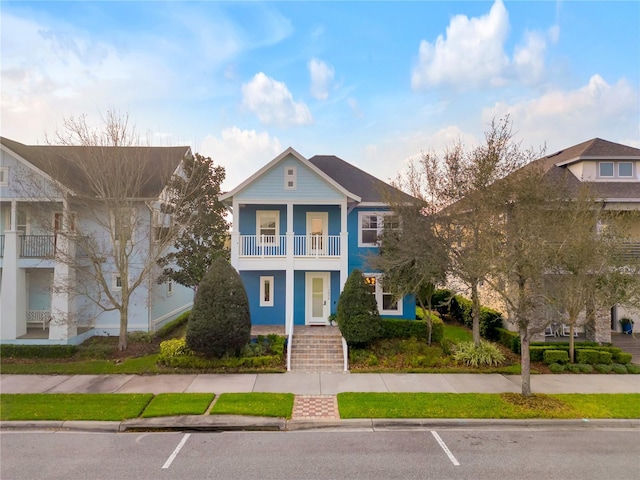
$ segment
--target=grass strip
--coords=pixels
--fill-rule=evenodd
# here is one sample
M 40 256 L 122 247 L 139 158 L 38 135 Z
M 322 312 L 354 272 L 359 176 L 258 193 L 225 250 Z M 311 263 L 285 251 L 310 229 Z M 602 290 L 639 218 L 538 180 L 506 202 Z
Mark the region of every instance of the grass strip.
M 157 373 L 161 372 L 157 365 L 158 354 L 154 354 L 140 357 L 130 358 L 118 363 L 111 360 L 94 360 L 67 362 L 54 363 L 50 361 L 46 362 L 22 363 L 9 363 L 3 362 L 0 366 L 0 372 L 3 374 L 37 374 L 41 375 L 54 374 L 65 374 L 69 375 L 80 374 L 134 374 Z
M 494 418 L 498 419 L 553 418 L 559 419 L 582 418 L 640 418 L 640 394 L 578 394 L 556 395 L 535 395 L 529 398 L 525 398 L 518 394 L 478 394 L 424 393 L 340 393 L 338 397 L 340 418 Z
M 218 399 L 212 408 L 209 414 L 220 414 L 243 415 L 291 418 L 294 398 L 294 394 L 266 393 L 226 393 L 220 395 Z
M 126 419 L 138 417 L 152 398 L 154 394 L 1 394 L 0 399 L 0 419 L 4 421 L 13 420 L 59 420 L 63 421 L 72 420 L 119 421 Z
M 140 416 L 144 418 L 183 415 L 201 415 L 205 413 L 208 407 L 214 399 L 215 395 L 210 393 L 166 393 L 156 395 L 150 402 Z

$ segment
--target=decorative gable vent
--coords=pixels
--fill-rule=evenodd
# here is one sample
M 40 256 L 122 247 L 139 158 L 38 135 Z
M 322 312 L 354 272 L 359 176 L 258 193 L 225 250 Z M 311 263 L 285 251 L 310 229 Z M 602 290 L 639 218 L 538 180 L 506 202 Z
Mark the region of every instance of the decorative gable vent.
M 285 166 L 284 185 L 284 190 L 296 190 L 297 186 L 297 172 L 295 166 Z

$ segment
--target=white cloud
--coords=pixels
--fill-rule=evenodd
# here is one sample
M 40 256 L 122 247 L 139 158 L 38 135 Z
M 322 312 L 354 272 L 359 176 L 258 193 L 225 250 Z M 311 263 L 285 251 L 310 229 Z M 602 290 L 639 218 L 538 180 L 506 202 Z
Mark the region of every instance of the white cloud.
M 446 30 L 446 38 L 439 34 L 434 44 L 422 39 L 419 49 L 419 60 L 412 73 L 412 87 L 418 91 L 433 86 L 448 84 L 464 89 L 485 86 L 499 87 L 515 80 L 528 83 L 535 83 L 543 77 L 547 42 L 556 43 L 560 33 L 558 24 L 550 27 L 547 32 L 526 31 L 521 44 L 516 45 L 512 59 L 505 51 L 504 46 L 510 29 L 508 13 L 502 0 L 496 0 L 488 14 L 470 19 L 464 15 L 458 15 L 452 18 Z
M 514 124 L 514 129 L 527 145 L 539 146 L 546 143 L 551 152 L 596 137 L 629 144 L 628 138 L 636 138 L 639 126 L 640 113 L 638 92 L 623 79 L 614 84 L 607 83 L 601 76 L 596 74 L 591 77 L 588 83 L 579 89 L 566 91 L 560 90 L 550 91 L 539 97 L 512 104 L 502 102 L 483 110 L 482 117 L 484 122 L 509 114 Z
M 463 14 L 454 16 L 446 30 L 446 39 L 440 34 L 434 44 L 422 40 L 419 50 L 419 64 L 413 69 L 412 84 L 414 89 L 420 89 L 433 85 L 448 83 L 459 85 L 472 84 L 498 84 L 503 83 L 501 75 L 510 62 L 503 49 L 503 45 L 509 30 L 508 14 L 501 0 L 496 0 L 488 14 L 477 18 L 469 18 Z
M 311 79 L 311 84 L 310 91 L 314 97 L 320 100 L 325 100 L 328 98 L 330 85 L 334 77 L 334 68 L 318 59 L 313 58 L 308 62 L 308 67 Z
M 226 178 L 223 184 L 223 189 L 228 191 L 234 188 L 256 171 L 274 158 L 284 150 L 278 138 L 272 136 L 266 132 L 259 133 L 254 130 L 242 130 L 236 126 L 232 126 L 221 131 L 219 137 L 212 135 L 205 137 L 196 150 L 200 154 L 211 157 L 216 164 L 224 165 L 226 172 Z
M 277 81 L 260 72 L 254 76 L 250 82 L 242 85 L 243 105 L 256 114 L 259 120 L 266 125 L 274 125 L 284 127 L 310 124 L 314 120 L 305 102 L 295 102 L 291 93 L 283 82 Z

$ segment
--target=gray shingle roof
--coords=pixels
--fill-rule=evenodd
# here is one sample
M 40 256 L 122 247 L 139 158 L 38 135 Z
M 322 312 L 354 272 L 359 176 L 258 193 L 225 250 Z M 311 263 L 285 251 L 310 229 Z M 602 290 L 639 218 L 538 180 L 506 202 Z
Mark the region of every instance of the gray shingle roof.
M 336 156 L 330 155 L 317 155 L 309 159 L 310 164 L 311 163 L 342 186 L 347 190 L 361 197 L 361 202 L 371 202 L 388 203 L 389 197 L 396 201 L 409 202 L 415 200 L 414 198 Z
M 75 164 L 75 159 L 91 156 L 98 158 L 104 163 L 105 168 L 114 168 L 118 164 L 118 160 L 127 157 L 137 159 L 144 164 L 144 182 L 140 187 L 138 194 L 140 198 L 156 198 L 165 186 L 167 181 L 185 156 L 190 153 L 190 147 L 183 146 L 173 147 L 100 147 L 74 146 L 26 145 L 0 136 L 0 143 L 33 165 L 75 192 L 91 195 L 90 187 L 85 175 Z
M 598 138 L 594 138 L 551 154 L 534 161 L 529 165 L 542 167 L 549 178 L 558 178 L 566 173 L 566 166 L 583 160 L 604 160 L 629 159 L 640 160 L 640 149 L 612 142 Z M 589 182 L 595 195 L 603 199 L 640 199 L 640 182 L 620 182 L 608 181 L 606 182 Z M 580 181 L 575 177 L 569 174 L 568 179 L 570 187 L 578 188 Z

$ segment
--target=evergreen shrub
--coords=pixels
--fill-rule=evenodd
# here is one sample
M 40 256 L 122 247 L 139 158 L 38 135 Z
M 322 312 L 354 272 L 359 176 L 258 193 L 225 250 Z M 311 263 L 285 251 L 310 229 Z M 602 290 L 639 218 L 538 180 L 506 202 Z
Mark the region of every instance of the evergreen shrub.
M 213 262 L 203 278 L 198 288 L 187 326 L 186 343 L 187 347 L 195 353 L 209 357 L 220 358 L 226 356 L 238 355 L 242 349 L 250 340 L 251 323 L 248 298 L 242 281 L 238 273 L 225 258 L 217 258 Z
M 349 345 L 365 345 L 371 343 L 382 335 L 383 331 L 382 320 L 379 314 L 376 301 L 360 270 L 354 269 L 348 278 L 338 300 L 336 319 L 343 337 Z

